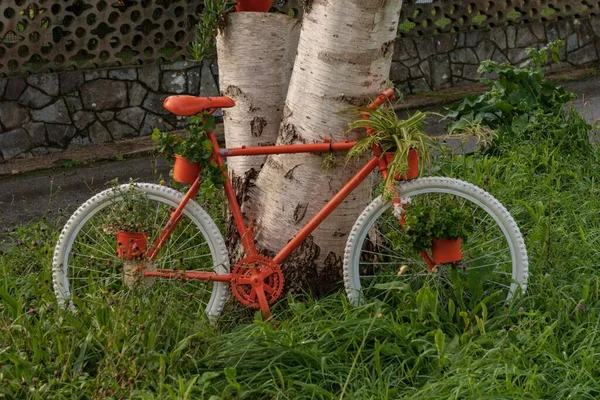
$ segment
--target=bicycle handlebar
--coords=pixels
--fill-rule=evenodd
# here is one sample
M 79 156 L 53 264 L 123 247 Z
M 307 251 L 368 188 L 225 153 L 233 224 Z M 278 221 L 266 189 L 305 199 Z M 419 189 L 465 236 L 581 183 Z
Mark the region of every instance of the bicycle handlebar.
M 366 107 L 372 110 L 373 110 L 384 104 L 388 99 L 391 100 L 395 100 L 396 96 L 395 95 L 395 89 L 391 88 L 390 88 L 388 89 L 387 89 L 383 92 L 372 102 Z
M 384 91 L 374 100 L 366 107 L 371 110 L 375 110 L 389 100 L 393 100 L 396 98 L 396 94 L 395 89 L 389 88 Z M 371 135 L 373 131 L 369 126 L 366 130 L 367 135 Z M 368 114 L 364 113 L 363 116 L 365 118 L 369 118 Z

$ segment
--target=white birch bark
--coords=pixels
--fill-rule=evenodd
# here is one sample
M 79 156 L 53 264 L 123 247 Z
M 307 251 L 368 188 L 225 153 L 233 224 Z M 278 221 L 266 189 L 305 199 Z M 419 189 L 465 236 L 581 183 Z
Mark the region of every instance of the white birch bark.
M 382 90 L 388 81 L 402 0 L 313 0 L 310 8 L 304 16 L 297 55 L 287 96 L 284 116 L 278 140 L 279 144 L 322 142 L 326 138 L 338 141 L 344 140 L 348 124 L 354 116 L 347 112 L 352 106 L 365 104 Z M 358 170 L 356 165 L 344 166 L 343 155 L 338 157 L 338 166 L 326 172 L 321 166 L 322 156 L 310 154 L 270 156 L 249 193 L 250 200 L 246 206 L 246 213 L 257 221 L 256 239 L 261 247 L 270 251 L 279 251 L 293 236 L 349 179 Z M 286 269 L 293 280 L 303 281 L 302 285 L 315 290 L 315 286 L 329 286 L 341 276 L 342 255 L 347 236 L 356 218 L 368 202 L 370 195 L 369 185 L 363 184 L 322 224 L 286 264 Z
M 225 141 L 228 147 L 255 146 L 275 144 L 283 116 L 283 107 L 295 58 L 300 29 L 300 21 L 283 14 L 245 12 L 229 14 L 227 21 L 227 25 L 217 39 L 220 89 L 223 94 L 236 100 L 236 107 L 224 110 Z M 228 169 L 233 176 L 244 177 L 249 170 L 254 169 L 257 173 L 267 157 L 254 157 L 236 157 L 228 160 Z

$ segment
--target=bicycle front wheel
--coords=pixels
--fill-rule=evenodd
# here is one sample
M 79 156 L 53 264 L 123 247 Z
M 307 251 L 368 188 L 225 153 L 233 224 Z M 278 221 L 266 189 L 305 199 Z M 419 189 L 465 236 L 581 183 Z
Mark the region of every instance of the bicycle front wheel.
M 125 297 L 135 288 L 127 280 L 126 263 L 116 255 L 117 241 L 115 235 L 106 233 L 106 218 L 112 208 L 119 207 L 123 200 L 123 194 L 131 185 L 123 185 L 115 189 L 109 189 L 96 195 L 82 205 L 67 222 L 59 238 L 53 257 L 53 284 L 59 305 L 73 310 L 88 307 L 95 301 L 108 301 Z M 154 261 L 144 261 L 144 267 L 154 270 L 171 269 L 182 271 L 213 271 L 219 274 L 229 273 L 228 253 L 222 236 L 213 220 L 197 203 L 190 201 L 186 206 L 176 227 Z M 146 278 L 145 283 L 153 285 L 150 293 L 173 300 L 180 300 L 189 311 L 195 306 L 205 311 L 209 318 L 213 319 L 221 313 L 228 296 L 228 284 L 218 282 L 171 280 Z M 137 190 L 142 191 L 152 204 L 145 226 L 150 222 L 149 247 L 154 242 L 183 198 L 183 194 L 165 186 L 150 184 L 135 184 Z
M 470 301 L 472 306 L 478 301 L 489 296 L 507 302 L 520 290 L 525 293 L 527 287 L 528 261 L 525 245 L 518 227 L 513 218 L 502 204 L 492 196 L 478 187 L 465 182 L 449 178 L 431 177 L 401 183 L 397 189 L 404 203 L 416 204 L 420 202 L 448 204 L 448 200 L 462 208 L 467 208 L 473 219 L 473 232 L 462 247 L 462 260 L 457 263 L 440 265 L 436 272 L 430 272 L 423 258 L 414 250 L 408 237 L 403 230 L 390 202 L 378 197 L 364 210 L 350 233 L 344 255 L 344 281 L 349 300 L 357 306 L 367 300 L 382 298 L 388 295 L 390 290 L 416 290 L 427 282 L 438 290 L 440 296 L 448 295 L 457 297 L 459 302 Z

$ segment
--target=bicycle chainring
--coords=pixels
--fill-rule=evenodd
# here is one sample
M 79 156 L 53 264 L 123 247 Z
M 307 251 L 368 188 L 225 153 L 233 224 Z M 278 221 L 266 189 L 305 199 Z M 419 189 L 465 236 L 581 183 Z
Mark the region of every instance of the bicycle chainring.
M 266 257 L 257 255 L 244 258 L 237 263 L 232 272 L 231 288 L 234 295 L 242 304 L 254 309 L 261 309 L 256 292 L 262 285 L 268 304 L 271 305 L 276 302 L 283 292 L 284 284 L 284 278 L 283 273 L 279 265 L 272 260 Z

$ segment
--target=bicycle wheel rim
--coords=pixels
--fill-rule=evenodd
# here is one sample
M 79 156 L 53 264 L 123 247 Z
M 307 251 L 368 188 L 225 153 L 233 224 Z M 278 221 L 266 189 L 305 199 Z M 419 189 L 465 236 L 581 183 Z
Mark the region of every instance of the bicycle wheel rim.
M 84 300 L 115 299 L 126 297 L 134 291 L 149 296 L 166 293 L 174 299 L 185 300 L 186 308 L 191 311 L 195 306 L 207 312 L 210 318 L 218 315 L 226 298 L 225 284 L 209 282 L 156 279 L 151 284 L 151 291 L 143 287 L 129 287 L 122 282 L 124 262 L 116 256 L 116 239 L 114 235 L 101 232 L 101 221 L 108 208 L 121 202 L 123 197 L 108 190 L 97 196 L 99 200 L 89 202 L 78 210 L 66 226 L 56 250 L 54 267 L 55 290 L 61 303 L 73 310 L 85 304 Z M 216 227 L 206 227 L 208 216 L 195 204 L 189 203 L 183 211 L 182 218 L 166 245 L 161 250 L 156 260 L 144 268 L 212 271 L 222 274 L 228 272 L 229 267 L 222 240 L 214 240 Z M 153 218 L 152 230 L 149 234 L 148 247 L 150 247 L 167 222 L 171 212 L 179 205 L 181 194 L 170 189 L 143 184 L 139 186 L 145 189 L 149 200 L 153 202 L 156 208 L 156 214 Z M 94 244 L 100 248 L 89 249 L 90 244 L 81 240 L 88 237 L 96 238 Z M 205 263 L 200 269 L 197 262 L 190 268 L 191 257 L 198 259 L 204 258 Z M 196 243 L 187 240 L 192 236 L 184 236 L 185 232 L 189 232 L 190 228 L 194 229 Z M 102 263 L 111 262 L 109 268 L 97 269 Z M 80 254 L 77 252 L 84 247 L 89 253 Z M 100 293 L 100 297 L 89 296 Z M 85 281 L 86 287 L 78 281 Z
M 522 237 L 513 219 L 503 206 L 489 194 L 467 183 L 447 178 L 425 178 L 400 185 L 398 189 L 404 201 L 408 198 L 414 200 L 426 195 L 435 196 L 453 196 L 471 205 L 483 216 L 481 220 L 494 228 L 495 232 L 488 231 L 483 235 L 469 239 L 463 247 L 464 257 L 460 264 L 468 276 L 462 280 L 478 278 L 475 273 L 490 270 L 503 278 L 497 288 L 503 298 L 503 303 L 510 300 L 520 290 L 525 291 L 527 283 L 527 258 Z M 396 216 L 391 212 L 391 203 L 378 198 L 363 212 L 351 233 L 346 251 L 344 270 L 347 292 L 352 303 L 361 304 L 367 299 L 375 297 L 374 285 L 379 285 L 377 290 L 384 294 L 386 284 L 389 290 L 410 291 L 420 285 L 414 283 L 419 279 L 421 284 L 426 282 L 435 286 L 439 293 L 444 293 L 443 278 L 457 278 L 443 274 L 456 272 L 458 266 L 448 264 L 440 265 L 437 274 L 430 273 L 421 257 L 412 253 L 409 258 L 405 253 L 393 255 L 392 250 L 398 252 L 397 248 L 392 249 L 387 245 L 387 258 L 379 250 L 370 252 L 375 254 L 364 255 L 370 250 L 365 244 L 371 242 L 370 246 L 378 245 L 370 240 L 376 223 L 386 217 L 390 221 L 396 221 L 396 229 L 400 230 L 400 225 Z M 373 272 L 376 268 L 372 266 L 370 273 L 377 276 L 371 277 L 364 272 L 365 260 L 369 260 L 369 255 L 380 270 L 384 261 L 389 263 L 387 274 Z M 491 258 L 498 259 L 501 254 L 499 247 L 503 247 L 504 259 L 492 263 L 485 261 Z M 473 254 L 482 254 L 483 247 L 493 248 L 478 259 Z M 498 238 L 494 247 L 493 233 L 502 240 L 503 246 L 498 246 Z M 375 234 L 379 241 L 386 236 L 386 231 Z M 490 295 L 490 291 L 483 287 L 482 294 Z M 476 285 L 472 282 L 472 290 Z

